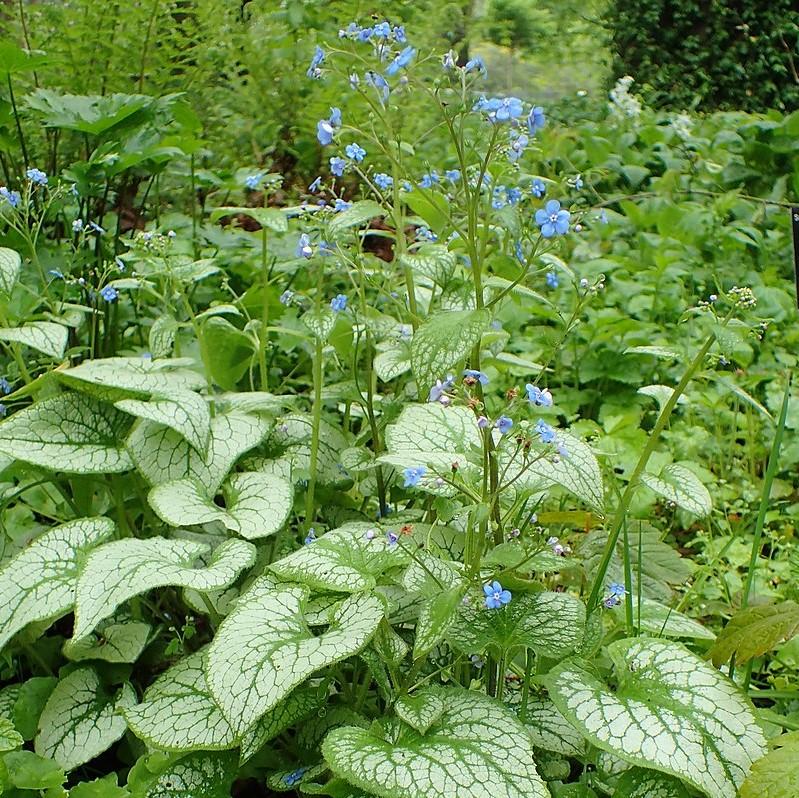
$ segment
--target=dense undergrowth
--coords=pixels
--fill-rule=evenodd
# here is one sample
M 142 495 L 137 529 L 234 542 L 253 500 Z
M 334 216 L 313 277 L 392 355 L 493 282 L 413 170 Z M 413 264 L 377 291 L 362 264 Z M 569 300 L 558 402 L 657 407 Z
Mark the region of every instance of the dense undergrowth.
M 652 112 L 623 81 L 590 120 L 559 124 L 575 112 L 484 93 L 484 64 L 453 34 L 439 48 L 429 30 L 380 18 L 330 27 L 317 44 L 293 37 L 287 15 L 286 51 L 262 59 L 282 67 L 262 92 L 248 83 L 264 64 L 228 63 L 235 99 L 192 61 L 159 77 L 139 64 L 138 93 L 67 83 L 69 59 L 3 45 L 0 67 L 7 88 L 0 131 L 6 184 L 0 191 L 0 343 L 2 350 L 0 637 L 0 783 L 3 795 L 85 798 L 317 794 L 339 798 L 481 796 L 789 798 L 797 793 L 799 625 L 796 536 L 799 394 L 791 382 L 798 341 L 788 206 L 799 195 L 799 114 L 685 116 Z M 293 97 L 282 119 L 262 98 Z M 239 146 L 248 125 L 259 147 Z M 240 35 L 223 26 L 219 47 Z M 51 52 L 70 49 L 54 35 Z

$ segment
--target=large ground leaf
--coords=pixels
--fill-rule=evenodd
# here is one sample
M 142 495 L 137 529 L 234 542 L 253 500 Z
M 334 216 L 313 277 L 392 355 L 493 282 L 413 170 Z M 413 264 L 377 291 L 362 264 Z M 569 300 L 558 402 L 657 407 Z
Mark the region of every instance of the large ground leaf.
M 91 632 L 98 623 L 112 614 L 116 608 L 130 598 L 153 588 L 171 585 L 192 588 L 203 592 L 223 589 L 233 583 L 241 571 L 252 565 L 255 559 L 255 547 L 245 541 L 229 540 L 216 549 L 207 567 L 198 569 L 193 566 L 194 561 L 208 553 L 210 547 L 201 543 L 156 537 L 144 540 L 125 539 L 106 544 L 92 553 L 81 570 L 76 592 L 76 613 L 74 638 L 78 639 Z
M 235 473 L 224 487 L 225 509 L 206 496 L 202 487 L 191 478 L 162 483 L 151 490 L 147 500 L 160 518 L 173 526 L 195 525 L 219 521 L 229 530 L 249 539 L 271 536 L 282 528 L 292 509 L 295 489 L 289 481 L 278 476 L 257 472 Z
M 740 798 L 795 798 L 799 793 L 799 732 L 790 732 L 770 741 L 771 751 L 753 764 L 750 772 L 740 789 Z
M 765 751 L 765 739 L 754 717 L 751 705 L 732 683 L 713 668 L 677 643 L 659 639 L 638 638 L 618 641 L 609 646 L 619 685 L 615 693 L 599 680 L 587 663 L 572 659 L 554 668 L 545 679 L 551 697 L 560 710 L 594 745 L 634 764 L 672 774 L 686 781 L 712 798 L 734 798 L 751 765 Z
M 52 758 L 68 771 L 91 760 L 104 751 L 124 734 L 125 722 L 118 710 L 133 705 L 136 699 L 133 688 L 127 683 L 114 694 L 108 693 L 102 686 L 97 672 L 91 667 L 82 667 L 63 678 L 50 695 L 39 720 L 39 732 L 35 741 L 36 754 Z
M 262 442 L 271 427 L 271 422 L 257 416 L 232 412 L 215 416 L 211 423 L 211 436 L 206 452 L 201 454 L 177 432 L 170 427 L 150 421 L 141 421 L 130 435 L 127 445 L 136 466 L 152 485 L 185 478 L 192 478 L 203 487 L 209 497 L 214 495 L 239 457 Z
M 163 674 L 146 690 L 140 704 L 124 709 L 124 716 L 133 732 L 149 745 L 160 749 L 174 751 L 207 750 L 220 750 L 232 747 L 236 741 L 236 734 L 210 695 L 203 670 L 204 651 L 200 650 L 182 659 Z
M 0 328 L 0 341 L 8 341 L 20 343 L 30 347 L 52 358 L 62 358 L 68 339 L 68 328 L 58 323 L 41 321 L 28 323 L 16 328 Z
M 334 729 L 327 736 L 322 747 L 325 758 L 335 773 L 350 782 L 383 798 L 457 798 L 549 798 L 549 792 L 536 771 L 532 742 L 518 721 L 500 704 L 480 693 L 452 688 L 443 693 L 444 711 L 423 734 L 407 726 L 385 730 L 382 735 L 375 726 L 368 730 L 351 726 Z
M 118 473 L 132 469 L 132 462 L 124 447 L 124 440 L 131 422 L 129 417 L 115 408 L 91 397 L 73 393 L 66 393 L 44 399 L 16 413 L 0 425 L 0 452 L 14 458 L 52 470 L 71 473 Z
M 303 606 L 308 596 L 307 588 L 277 583 L 272 577 L 260 577 L 238 601 L 232 611 L 219 628 L 209 648 L 206 663 L 206 675 L 212 695 L 237 733 L 243 733 L 298 685 L 314 672 L 360 651 L 372 637 L 385 613 L 384 601 L 373 595 L 356 595 L 348 598 L 335 607 L 330 627 L 318 637 L 312 634 L 303 616 Z
M 110 519 L 99 517 L 80 519 L 55 527 L 35 540 L 0 569 L 0 649 L 15 634 L 29 623 L 57 617 L 72 609 L 80 562 L 89 551 L 114 533 L 114 524 Z

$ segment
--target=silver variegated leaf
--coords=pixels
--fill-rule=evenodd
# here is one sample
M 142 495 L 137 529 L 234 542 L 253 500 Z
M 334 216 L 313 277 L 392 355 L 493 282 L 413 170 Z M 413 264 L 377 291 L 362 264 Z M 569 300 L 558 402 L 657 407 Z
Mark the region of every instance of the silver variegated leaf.
M 29 623 L 58 617 L 72 609 L 80 562 L 90 550 L 110 537 L 114 530 L 113 521 L 103 517 L 78 519 L 53 528 L 32 542 L 29 546 L 3 565 L 0 571 L 0 648 L 6 645 L 10 638 Z
M 303 616 L 303 606 L 308 597 L 308 588 L 278 583 L 270 577 L 260 577 L 238 601 L 230 615 L 223 622 L 209 648 L 206 661 L 206 675 L 212 695 L 237 733 L 248 731 L 259 718 L 274 707 L 299 684 L 316 671 L 357 653 L 369 642 L 385 612 L 385 605 L 378 596 L 361 594 L 348 597 L 333 609 L 329 628 L 318 637 L 312 634 Z
M 6 341 L 20 343 L 32 348 L 52 358 L 59 359 L 63 356 L 68 338 L 68 330 L 65 326 L 52 322 L 39 321 L 28 323 L 16 328 L 6 328 L 0 329 L 0 341 Z
M 232 584 L 241 572 L 255 562 L 255 547 L 242 540 L 229 540 L 215 549 L 207 568 L 194 568 L 193 562 L 209 552 L 209 547 L 201 543 L 155 537 L 144 540 L 125 539 L 106 544 L 92 552 L 81 570 L 77 585 L 74 639 L 79 639 L 93 630 L 98 623 L 112 614 L 117 607 L 132 597 L 151 589 L 171 585 L 192 588 L 203 592 L 222 589 Z

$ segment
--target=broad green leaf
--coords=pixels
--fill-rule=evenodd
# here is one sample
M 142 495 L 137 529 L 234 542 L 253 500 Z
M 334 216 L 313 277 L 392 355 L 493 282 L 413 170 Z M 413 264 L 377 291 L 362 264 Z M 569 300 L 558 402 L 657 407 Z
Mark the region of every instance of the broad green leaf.
M 130 793 L 126 788 L 118 786 L 117 773 L 110 773 L 106 777 L 87 782 L 82 782 L 78 784 L 69 791 L 69 798 L 130 798 Z
M 642 483 L 662 497 L 695 515 L 702 517 L 709 515 L 712 511 L 712 499 L 707 489 L 693 472 L 685 466 L 674 463 L 665 466 L 660 473 L 660 477 L 647 473 L 642 474 L 641 479 Z
M 633 611 L 633 622 L 642 631 L 657 636 L 711 640 L 715 640 L 715 634 L 697 621 L 682 613 L 654 600 L 642 597 L 639 617 L 637 596 L 633 595 L 632 601 Z M 625 624 L 625 608 L 623 604 L 611 609 L 621 624 Z
M 398 717 L 422 735 L 426 733 L 432 724 L 439 720 L 445 711 L 446 701 L 446 695 L 444 691 L 432 689 L 421 691 L 413 695 L 401 695 L 394 704 L 394 710 Z
M 674 391 L 672 387 L 665 385 L 656 384 L 644 386 L 638 389 L 637 393 L 651 397 L 656 401 L 661 410 L 671 397 Z M 686 404 L 688 401 L 685 395 L 683 394 L 677 398 L 677 405 Z
M 118 473 L 132 469 L 132 462 L 124 447 L 124 440 L 130 425 L 130 418 L 118 410 L 91 397 L 75 393 L 67 393 L 50 397 L 21 410 L 0 424 L 0 452 L 20 460 L 52 470 L 70 473 Z
M 410 268 L 413 272 L 431 280 L 441 287 L 446 286 L 454 273 L 457 261 L 455 254 L 448 251 L 444 245 L 423 245 L 413 253 L 403 253 L 399 259 L 400 265 L 406 268 Z
M 371 200 L 361 200 L 355 202 L 346 210 L 336 214 L 328 225 L 328 230 L 331 236 L 335 238 L 340 235 L 349 228 L 362 225 L 374 218 L 384 216 L 386 212 L 379 204 Z
M 60 324 L 42 321 L 28 323 L 16 328 L 0 328 L 0 341 L 7 341 L 20 343 L 32 348 L 50 357 L 58 359 L 63 356 L 68 337 L 68 328 Z
M 30 623 L 58 617 L 72 609 L 79 566 L 82 560 L 91 549 L 111 536 L 114 530 L 114 523 L 105 517 L 79 519 L 53 528 L 38 538 L 0 568 L 0 648 L 4 647 L 13 635 Z
M 453 688 L 442 691 L 445 711 L 423 735 L 408 727 L 380 730 L 376 723 L 368 730 L 349 726 L 332 729 L 322 745 L 323 755 L 335 773 L 349 782 L 385 798 L 451 798 L 455 794 L 460 798 L 485 798 L 489 796 L 508 798 L 549 798 L 548 790 L 536 771 L 532 744 L 523 727 L 503 706 L 481 693 Z
M 378 458 L 384 462 L 389 462 L 398 467 L 411 467 L 423 465 L 434 468 L 441 473 L 449 473 L 453 462 L 457 462 L 462 468 L 469 465 L 467 457 L 472 450 L 482 451 L 482 440 L 474 413 L 467 408 L 458 406 L 445 407 L 437 403 L 406 405 L 395 424 L 389 426 L 386 431 L 386 444 L 389 455 Z
M 18 279 L 21 266 L 21 256 L 15 251 L 5 247 L 0 247 L 0 292 L 10 296 Z
M 740 798 L 795 798 L 799 793 L 799 732 L 790 732 L 770 741 L 771 750 L 760 759 L 754 762 L 749 773 L 740 790 Z
M 779 644 L 796 636 L 799 632 L 799 604 L 791 600 L 774 605 L 769 605 L 749 607 L 739 610 L 730 620 L 719 635 L 710 651 L 710 655 L 714 664 L 718 667 L 735 655 L 736 661 L 741 664 L 764 654 Z
M 459 586 L 442 591 L 425 602 L 419 611 L 418 619 L 416 623 L 413 656 L 415 660 L 426 655 L 442 640 L 457 618 L 458 613 L 465 591 L 464 587 Z
M 508 480 L 515 480 L 514 485 L 517 491 L 539 492 L 559 485 L 601 513 L 604 507 L 604 489 L 601 471 L 597 459 L 590 447 L 578 437 L 562 430 L 556 430 L 557 440 L 565 449 L 565 454 L 560 456 L 547 452 L 538 446 L 526 453 L 522 451 L 502 451 L 499 457 L 501 470 L 508 466 Z
M 332 332 L 336 322 L 336 314 L 329 308 L 323 307 L 319 309 L 313 308 L 303 314 L 301 319 L 306 328 L 312 333 L 314 337 L 323 342 L 326 342 Z
M 637 346 L 629 347 L 624 350 L 623 354 L 645 354 L 652 355 L 659 358 L 672 359 L 679 359 L 683 357 L 683 353 L 678 350 L 669 347 L 644 345 L 645 346 Z
M 251 728 L 255 722 L 315 671 L 346 658 L 360 651 L 371 638 L 385 613 L 383 601 L 375 595 L 354 595 L 341 602 L 332 613 L 330 627 L 317 638 L 312 634 L 303 616 L 303 606 L 309 595 L 308 589 L 300 586 L 279 584 L 270 577 L 261 577 L 253 583 L 221 625 L 208 649 L 206 675 L 211 693 L 236 732 L 240 734 Z
M 98 631 L 76 641 L 67 641 L 64 646 L 64 655 L 72 661 L 99 660 L 115 663 L 132 663 L 136 661 L 148 642 L 152 627 L 147 623 L 136 621 L 129 621 L 121 623 L 111 623 L 100 627 Z
M 41 677 L 32 677 L 21 684 L 19 693 L 13 708 L 11 717 L 16 728 L 26 741 L 32 740 L 36 737 L 39 727 L 39 720 L 49 698 L 59 681 L 55 676 L 43 676 Z
M 24 743 L 23 737 L 16 729 L 13 722 L 5 717 L 0 717 L 0 753 L 8 752 L 21 747 Z
M 510 603 L 498 609 L 488 609 L 482 600 L 470 595 L 470 604 L 463 604 L 456 621 L 447 633 L 447 637 L 461 650 L 468 653 L 476 653 L 488 650 L 510 651 L 519 647 L 531 648 L 541 655 L 559 659 L 575 650 L 582 640 L 585 622 L 585 606 L 577 599 L 565 593 L 538 592 L 513 596 Z
M 678 779 L 668 775 L 645 769 L 634 768 L 622 774 L 618 781 L 616 789 L 613 794 L 613 798 L 690 798 L 688 791 Z
M 430 316 L 416 331 L 411 343 L 411 364 L 417 383 L 417 387 L 420 398 L 426 398 L 429 389 L 439 379 L 443 379 L 468 357 L 474 345 L 478 343 L 490 320 L 490 312 L 484 309 L 460 311 L 443 311 Z
M 278 233 L 288 232 L 288 223 L 286 214 L 282 209 L 274 208 L 230 206 L 222 206 L 212 209 L 210 216 L 210 221 L 215 222 L 224 217 L 243 215 L 253 219 L 263 227 Z
M 51 759 L 40 756 L 32 751 L 21 750 L 8 753 L 3 756 L 2 761 L 5 767 L 8 782 L 12 786 L 20 789 L 43 790 L 50 788 L 59 788 L 66 778 L 63 768 Z
M 237 774 L 237 759 L 233 753 L 208 751 L 192 753 L 177 757 L 160 753 L 152 754 L 136 764 L 128 776 L 128 784 L 132 798 L 230 798 L 232 784 Z
M 125 730 L 125 722 L 119 712 L 122 708 L 133 705 L 137 699 L 131 685 L 126 684 L 114 695 L 107 693 L 101 684 L 97 673 L 92 667 L 81 667 L 62 679 L 51 694 L 39 720 L 39 732 L 35 741 L 35 750 L 37 754 L 51 758 L 68 771 L 95 758 L 121 737 Z
M 255 345 L 252 338 L 225 319 L 218 316 L 212 316 L 203 323 L 201 333 L 204 346 L 214 355 L 208 360 L 212 379 L 225 390 L 233 391 L 249 369 L 255 352 Z
M 211 417 L 208 405 L 204 398 L 191 391 L 175 391 L 169 396 L 157 396 L 148 401 L 129 399 L 119 400 L 114 404 L 117 408 L 136 417 L 146 419 L 171 428 L 188 441 L 201 456 L 206 453 L 211 434 Z
M 338 529 L 331 530 L 310 544 L 273 563 L 269 567 L 279 578 L 304 584 L 314 589 L 355 593 L 373 588 L 379 576 L 390 568 L 407 564 L 409 556 L 398 544 L 390 545 L 385 534 L 378 528 L 365 523 L 354 523 Z
M 323 706 L 327 698 L 327 684 L 323 683 L 317 687 L 299 687 L 293 691 L 275 707 L 260 718 L 253 727 L 241 736 L 241 763 L 245 762 L 253 756 L 268 742 L 296 723 Z
M 77 585 L 74 637 L 75 641 L 91 632 L 99 622 L 112 614 L 117 607 L 132 597 L 154 588 L 170 585 L 192 588 L 203 592 L 222 589 L 233 583 L 241 571 L 251 566 L 256 558 L 253 545 L 241 540 L 228 540 L 215 550 L 206 568 L 194 568 L 194 561 L 209 553 L 209 546 L 195 542 L 154 537 L 145 540 L 125 539 L 109 543 L 92 552 L 81 570 Z
M 200 485 L 191 478 L 162 483 L 150 491 L 148 500 L 153 509 L 161 519 L 173 526 L 196 525 L 219 521 L 228 529 L 248 539 L 270 536 L 280 530 L 286 522 L 293 505 L 294 489 L 291 483 L 280 477 L 258 472 L 235 473 L 224 486 L 225 508 L 219 506 L 206 496 Z
M 195 362 L 189 358 L 155 359 L 136 357 L 114 357 L 102 359 L 87 360 L 77 366 L 55 372 L 63 382 L 75 388 L 100 398 L 112 401 L 132 397 L 145 397 L 150 395 L 169 396 L 178 391 L 192 391 L 202 389 L 207 382 L 200 373 L 189 368 Z
M 146 690 L 140 703 L 124 709 L 124 717 L 132 731 L 150 746 L 168 751 L 219 750 L 233 747 L 236 742 L 236 734 L 209 693 L 203 669 L 204 650 L 200 650 L 182 659 L 163 674 Z
M 614 663 L 618 686 L 615 693 L 596 677 L 588 664 L 571 659 L 555 667 L 544 679 L 552 699 L 564 715 L 595 745 L 633 764 L 669 773 L 691 784 L 711 798 L 734 798 L 751 765 L 765 751 L 765 739 L 754 717 L 751 705 L 733 684 L 712 667 L 677 643 L 659 639 L 638 638 L 616 641 L 607 648 Z
M 202 485 L 209 497 L 215 494 L 230 470 L 242 454 L 260 444 L 269 431 L 272 423 L 258 416 L 235 412 L 219 414 L 211 420 L 211 437 L 205 454 L 198 453 L 179 433 L 169 427 L 149 421 L 140 422 L 128 438 L 127 447 L 136 466 L 146 479 L 153 485 L 186 478 L 192 478 Z

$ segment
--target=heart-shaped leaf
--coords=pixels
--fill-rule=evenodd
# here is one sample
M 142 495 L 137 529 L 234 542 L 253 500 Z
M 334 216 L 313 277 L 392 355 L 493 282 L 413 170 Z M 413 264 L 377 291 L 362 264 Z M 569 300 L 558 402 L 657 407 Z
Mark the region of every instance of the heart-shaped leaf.
M 361 650 L 371 638 L 385 613 L 384 601 L 374 595 L 356 595 L 349 597 L 334 608 L 329 629 L 317 637 L 312 634 L 303 616 L 303 606 L 308 597 L 308 589 L 295 585 L 279 584 L 270 577 L 261 577 L 253 583 L 221 625 L 209 648 L 206 661 L 206 675 L 211 693 L 233 728 L 240 734 L 250 729 L 259 718 L 275 706 L 295 687 L 317 670 L 346 658 Z

